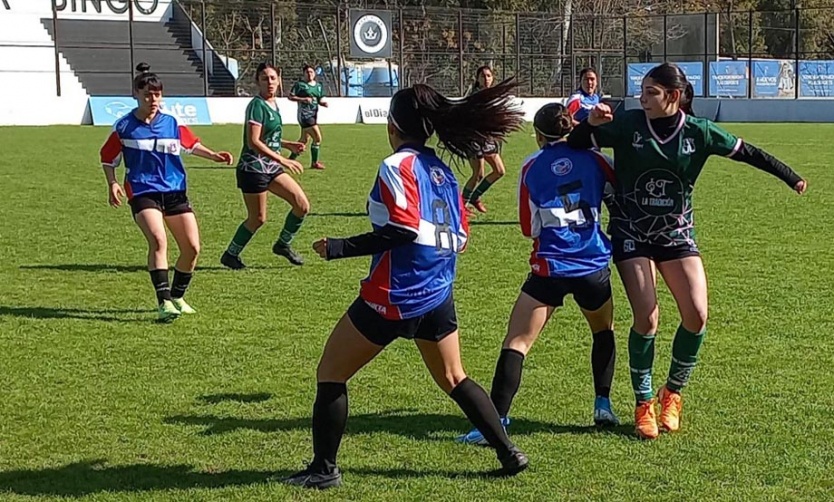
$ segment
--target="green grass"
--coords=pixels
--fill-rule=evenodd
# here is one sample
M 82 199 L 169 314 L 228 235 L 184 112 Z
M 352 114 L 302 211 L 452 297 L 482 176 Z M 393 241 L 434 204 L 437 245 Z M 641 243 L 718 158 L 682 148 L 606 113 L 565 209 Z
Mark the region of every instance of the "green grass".
M 314 257 L 309 243 L 322 236 L 341 236 L 366 231 L 365 201 L 379 162 L 389 149 L 381 126 L 324 126 L 326 172 L 306 172 L 300 179 L 312 202 L 312 212 L 296 241 L 308 260 L 303 268 L 291 268 L 269 252 L 288 207 L 276 198 L 270 202 L 270 219 L 243 254 L 251 269 L 236 274 L 221 268 L 218 259 L 245 213 L 232 170 L 189 158 L 190 193 L 202 230 L 203 253 L 188 299 L 200 314 L 166 326 L 154 323 L 154 296 L 144 265 L 147 248 L 127 209 L 109 209 L 97 154 L 107 129 L 83 127 L 0 129 L 5 149 L 0 166 L 0 282 L 0 498 L 4 500 L 279 500 L 823 500 L 834 491 L 834 429 L 831 425 L 834 348 L 832 218 L 834 212 L 833 127 L 826 125 L 728 125 L 730 129 L 788 162 L 811 182 L 808 194 L 800 199 L 779 181 L 749 167 L 721 159 L 710 160 L 696 191 L 696 218 L 710 285 L 710 330 L 691 386 L 687 389 L 683 432 L 649 443 L 634 440 L 629 428 L 602 434 L 591 429 L 592 392 L 589 356 L 591 336 L 572 302 L 558 313 L 526 361 L 523 385 L 514 405 L 512 437 L 530 456 L 532 469 L 513 479 L 493 480 L 479 475 L 497 466 L 491 451 L 454 444 L 453 437 L 469 428 L 458 408 L 434 386 L 412 343 L 397 341 L 350 383 L 351 415 L 340 455 L 345 487 L 325 494 L 305 493 L 267 481 L 272 474 L 297 470 L 311 457 L 310 414 L 315 391 L 314 372 L 327 334 L 357 293 L 368 266 L 367 258 L 327 263 Z M 471 376 L 488 388 L 509 313 L 525 275 L 530 244 L 522 238 L 515 222 L 515 189 L 520 161 L 535 147 L 528 132 L 514 137 L 504 151 L 510 174 L 486 196 L 490 212 L 473 223 L 471 246 L 461 258 L 456 292 L 464 363 Z M 631 400 L 625 334 L 631 318 L 619 279 L 614 277 L 619 357 L 613 393 L 616 412 L 631 426 Z M 665 378 L 678 313 L 668 292 L 661 286 L 661 325 L 656 362 L 656 383 Z M 240 127 L 218 126 L 198 129 L 208 146 L 239 151 Z

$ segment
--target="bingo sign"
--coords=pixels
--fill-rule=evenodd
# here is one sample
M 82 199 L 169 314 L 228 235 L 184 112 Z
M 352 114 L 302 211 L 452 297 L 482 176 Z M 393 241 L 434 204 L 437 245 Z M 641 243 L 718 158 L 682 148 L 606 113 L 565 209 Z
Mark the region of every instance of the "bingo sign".
M 350 10 L 350 56 L 356 58 L 388 58 L 392 56 L 392 21 L 390 11 L 380 11 Z
M 649 71 L 658 65 L 658 63 L 630 63 L 628 66 L 628 96 L 639 96 L 641 93 L 642 80 Z M 692 84 L 695 96 L 703 96 L 703 72 L 704 70 L 702 62 L 676 62 L 675 64 L 683 71 L 688 81 Z

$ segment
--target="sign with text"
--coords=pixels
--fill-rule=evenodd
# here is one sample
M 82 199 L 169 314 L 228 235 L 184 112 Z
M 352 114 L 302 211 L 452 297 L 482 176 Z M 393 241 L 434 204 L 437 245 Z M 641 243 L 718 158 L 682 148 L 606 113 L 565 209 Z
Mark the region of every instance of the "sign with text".
M 709 95 L 712 97 L 747 97 L 749 81 L 748 65 L 746 61 L 719 61 L 709 63 Z
M 628 66 L 628 87 L 627 91 L 629 96 L 639 96 L 641 93 L 642 80 L 650 70 L 659 65 L 659 63 L 630 63 Z M 676 64 L 686 76 L 688 81 L 692 84 L 695 96 L 703 96 L 703 74 L 704 70 L 702 62 L 676 62 Z
M 206 98 L 188 98 L 164 97 L 162 104 L 162 111 L 175 116 L 185 125 L 211 125 L 212 123 Z M 112 125 L 125 115 L 132 112 L 137 106 L 136 100 L 131 97 L 111 97 L 89 97 L 89 103 L 93 125 Z

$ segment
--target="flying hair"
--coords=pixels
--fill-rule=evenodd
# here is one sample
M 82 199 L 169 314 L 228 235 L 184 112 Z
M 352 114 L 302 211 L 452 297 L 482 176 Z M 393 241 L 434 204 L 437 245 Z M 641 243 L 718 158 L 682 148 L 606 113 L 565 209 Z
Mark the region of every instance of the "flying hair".
M 397 92 L 392 99 L 389 118 L 403 139 L 425 142 L 433 134 L 437 135 L 440 145 L 455 156 L 469 158 L 476 156 L 487 142 L 503 142 L 510 133 L 522 129 L 524 112 L 513 103 L 513 91 L 519 84 L 512 78 L 462 99 L 451 99 L 441 94 L 428 85 L 420 84 Z

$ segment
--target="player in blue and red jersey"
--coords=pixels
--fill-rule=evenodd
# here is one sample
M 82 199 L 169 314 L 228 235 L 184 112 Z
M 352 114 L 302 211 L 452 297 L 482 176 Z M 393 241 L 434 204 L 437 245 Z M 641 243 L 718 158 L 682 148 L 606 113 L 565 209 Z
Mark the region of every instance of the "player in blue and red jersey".
M 101 150 L 101 160 L 109 188 L 109 201 L 112 207 L 120 207 L 126 193 L 135 220 L 149 244 L 148 268 L 157 296 L 160 321 L 169 321 L 183 314 L 191 314 L 195 312 L 183 299 L 197 261 L 200 243 L 198 226 L 186 193 L 186 175 L 180 155 L 183 151 L 217 162 L 231 165 L 233 158 L 229 152 L 214 152 L 204 146 L 188 127 L 180 123 L 177 118 L 161 111 L 163 85 L 158 76 L 150 72 L 149 65 L 142 63 L 137 66 L 138 73 L 133 82 L 134 95 L 140 106 L 116 122 L 110 135 Z M 166 225 L 172 232 L 180 250 L 180 256 L 175 266 L 173 283 L 169 285 Z M 126 169 L 123 189 L 117 180 L 115 172 L 123 158 Z
M 590 112 L 596 105 L 600 103 L 600 96 L 598 92 L 598 86 L 599 82 L 597 72 L 592 68 L 586 68 L 580 71 L 580 87 L 571 95 L 566 103 L 566 106 L 572 117 L 575 125 L 580 122 L 587 119 Z
M 512 401 L 520 386 L 523 362 L 526 355 L 556 309 L 563 305 L 564 297 L 571 294 L 583 313 L 593 334 L 592 365 L 595 392 L 594 421 L 599 426 L 619 425 L 619 421 L 611 409 L 609 395 L 614 372 L 615 350 L 613 327 L 613 308 L 609 263 L 611 255 L 611 243 L 601 228 L 600 213 L 607 183 L 613 180 L 612 161 L 596 151 L 573 149 L 566 144 L 566 137 L 573 127 L 570 112 L 560 104 L 549 104 L 539 109 L 533 121 L 539 149 L 523 163 L 519 187 L 519 219 L 523 235 L 533 240 L 533 250 L 530 257 L 531 271 L 514 306 L 492 384 L 491 397 L 505 427 L 509 424 L 508 416 Z M 483 435 L 476 429 L 457 439 L 464 443 L 483 444 Z
M 346 426 L 348 401 L 346 382 L 397 338 L 414 339 L 425 363 L 437 384 L 454 400 L 495 449 L 504 474 L 513 475 L 527 467 L 527 457 L 508 440 L 495 408 L 484 389 L 466 376 L 460 359 L 459 338 L 453 292 L 457 254 L 463 251 L 469 234 L 462 200 L 453 171 L 425 143 L 436 132 L 440 144 L 458 157 L 469 158 L 479 146 L 475 138 L 499 142 L 522 125 L 523 113 L 511 105 L 511 92 L 517 85 L 510 80 L 460 100 L 450 100 L 422 83 L 394 94 L 389 112 L 388 137 L 394 153 L 382 162 L 367 206 L 374 231 L 346 239 L 325 238 L 313 244 L 318 254 L 328 260 L 373 254 L 370 274 L 361 284 L 360 294 L 336 326 L 328 339 L 317 372 L 318 387 L 312 418 L 314 459 L 308 468 L 286 479 L 287 483 L 308 488 L 327 488 L 340 485 L 342 479 L 336 464 L 337 451 Z

